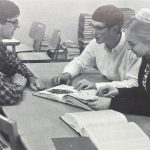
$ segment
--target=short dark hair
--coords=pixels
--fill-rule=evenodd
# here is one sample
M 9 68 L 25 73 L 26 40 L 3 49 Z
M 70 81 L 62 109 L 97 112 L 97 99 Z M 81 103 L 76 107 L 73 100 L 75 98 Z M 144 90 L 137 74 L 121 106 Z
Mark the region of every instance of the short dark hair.
M 124 16 L 121 10 L 118 8 L 112 5 L 105 5 L 103 6 L 102 6 L 96 9 L 92 16 L 92 18 L 94 21 L 103 22 L 105 23 L 107 27 L 111 27 L 115 25 L 120 25 L 118 26 L 122 27 L 124 18 Z
M 0 0 L 0 23 L 2 23 L 2 24 L 6 22 L 7 19 L 11 19 L 12 18 L 20 15 L 20 11 L 18 6 L 13 2 L 8 0 Z

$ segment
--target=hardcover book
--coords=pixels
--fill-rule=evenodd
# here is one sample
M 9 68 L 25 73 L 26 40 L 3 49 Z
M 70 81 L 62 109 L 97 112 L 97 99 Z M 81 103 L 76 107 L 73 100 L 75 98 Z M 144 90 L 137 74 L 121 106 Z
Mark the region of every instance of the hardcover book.
M 104 150 L 150 150 L 150 140 L 149 138 L 144 132 L 136 123 L 132 122 L 128 122 L 125 116 L 121 113 L 111 110 L 103 110 L 101 111 L 91 111 L 83 112 L 71 113 L 67 113 L 61 117 L 65 122 L 82 136 L 86 136 L 90 138 L 97 148 L 97 149 Z
M 56 150 L 97 150 L 97 149 L 90 139 L 87 137 L 62 137 L 60 138 L 52 138 L 52 140 L 56 148 Z

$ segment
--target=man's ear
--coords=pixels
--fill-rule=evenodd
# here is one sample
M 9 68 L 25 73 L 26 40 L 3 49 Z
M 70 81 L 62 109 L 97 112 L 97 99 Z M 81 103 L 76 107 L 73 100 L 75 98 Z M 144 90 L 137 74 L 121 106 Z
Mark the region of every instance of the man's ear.
M 115 25 L 111 28 L 113 34 L 114 33 L 118 33 L 120 30 L 120 26 L 116 25 Z
M 2 25 L 0 22 L 0 28 L 1 30 Z

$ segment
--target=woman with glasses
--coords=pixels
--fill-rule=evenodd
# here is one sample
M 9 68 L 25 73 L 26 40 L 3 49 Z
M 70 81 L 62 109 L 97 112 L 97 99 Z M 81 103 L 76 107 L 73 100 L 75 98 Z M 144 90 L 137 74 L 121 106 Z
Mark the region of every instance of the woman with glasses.
M 26 80 L 31 88 L 31 89 L 36 90 L 40 88 L 40 86 L 37 79 L 33 74 L 24 64 L 20 63 L 17 59 L 12 53 L 12 52 L 8 50 L 4 44 L 2 42 L 3 39 L 11 39 L 15 31 L 19 26 L 18 23 L 18 19 L 17 19 L 20 13 L 19 7 L 13 2 L 6 0 L 0 0 L 0 105 L 12 105 L 16 103 L 20 100 L 22 96 L 23 90 L 26 84 Z M 11 77 L 16 74 L 17 73 L 18 73 L 25 77 L 27 79 L 25 80 L 20 80 L 16 79 L 13 83 L 11 80 Z
M 109 108 L 125 113 L 144 115 L 150 116 L 150 9 L 142 8 L 136 15 L 136 17 L 130 22 L 129 26 L 126 31 L 126 40 L 128 44 L 128 49 L 132 50 L 137 56 L 138 57 L 142 57 L 142 63 L 140 67 L 138 78 L 139 87 L 129 88 L 115 88 L 111 86 L 107 85 L 105 87 L 101 87 L 97 92 L 97 95 L 102 96 L 104 96 L 104 98 L 100 98 L 97 100 L 88 104 L 91 108 L 98 110 L 103 109 L 107 109 Z M 112 97 L 110 98 L 105 98 L 106 97 Z

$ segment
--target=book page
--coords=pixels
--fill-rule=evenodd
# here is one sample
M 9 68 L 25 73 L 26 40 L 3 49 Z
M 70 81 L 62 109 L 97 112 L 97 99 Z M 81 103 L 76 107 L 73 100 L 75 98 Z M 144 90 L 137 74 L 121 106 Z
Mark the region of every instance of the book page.
M 99 125 L 91 126 L 89 125 L 85 127 L 85 136 L 91 137 L 90 138 L 97 147 L 98 148 L 104 150 L 145 150 L 143 149 L 148 150 L 149 147 L 150 149 L 150 141 L 148 137 L 140 127 L 136 124 L 132 122 L 126 122 L 122 123 L 116 124 Z
M 52 99 L 58 99 L 60 101 L 65 102 L 65 99 L 66 97 L 68 102 L 68 98 L 69 99 L 73 101 L 73 96 L 76 100 L 83 101 L 85 103 L 87 102 L 85 101 L 92 100 L 97 98 L 99 97 L 95 95 L 96 91 L 97 90 L 83 90 L 79 91 L 75 89 L 74 88 L 73 86 L 63 85 L 64 84 L 60 85 L 44 90 L 37 93 L 42 94 L 43 94 L 51 96 Z M 70 101 L 70 104 L 72 103 Z
M 83 108 L 87 110 L 93 110 L 86 104 L 88 103 L 83 102 L 80 100 L 69 95 L 65 95 L 63 98 L 64 100 L 63 101 L 68 104 L 79 107 Z
M 86 103 L 86 101 L 93 100 L 98 98 L 98 96 L 96 96 L 96 90 L 95 89 L 91 89 L 89 90 L 84 90 L 76 91 L 72 93 L 68 94 L 71 96 L 77 99 Z
M 37 93 L 42 94 L 49 95 L 49 98 L 54 99 L 55 99 L 61 102 L 66 102 L 64 101 L 63 100 L 64 95 L 72 93 L 76 91 L 73 86 L 63 85 L 64 84 L 61 85 L 47 89 L 39 92 Z
M 66 123 L 67 123 L 74 129 L 82 135 L 84 135 L 84 127 L 88 126 L 101 125 L 113 124 L 113 123 L 117 124 L 123 122 L 127 122 L 127 121 L 126 117 L 122 114 L 116 111 L 110 110 L 103 110 L 99 111 L 89 111 L 83 112 L 71 113 L 67 113 L 61 117 Z

